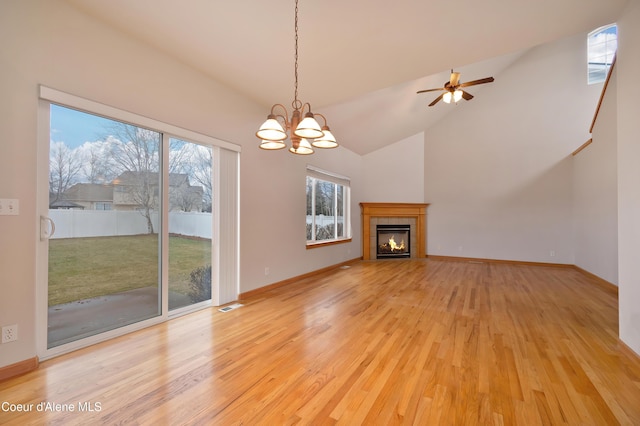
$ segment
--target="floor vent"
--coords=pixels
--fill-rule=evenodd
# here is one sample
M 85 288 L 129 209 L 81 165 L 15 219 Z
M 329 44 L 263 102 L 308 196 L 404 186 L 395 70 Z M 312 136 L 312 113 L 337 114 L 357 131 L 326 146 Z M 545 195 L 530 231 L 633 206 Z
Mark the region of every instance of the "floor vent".
M 223 307 L 219 309 L 217 309 L 221 312 L 227 312 L 238 308 L 244 305 L 238 303 L 234 303 L 234 304 Z

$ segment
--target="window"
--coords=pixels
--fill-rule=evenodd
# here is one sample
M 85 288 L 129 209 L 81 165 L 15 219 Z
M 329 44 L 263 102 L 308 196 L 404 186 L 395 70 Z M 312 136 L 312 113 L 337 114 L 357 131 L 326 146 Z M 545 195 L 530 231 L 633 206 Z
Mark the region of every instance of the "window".
M 307 246 L 310 247 L 318 244 L 347 241 L 351 238 L 351 233 L 349 216 L 350 194 L 350 182 L 348 178 L 308 166 L 306 181 L 306 226 Z
M 95 205 L 95 210 L 101 210 L 105 211 L 108 210 L 112 210 L 112 204 L 108 202 L 97 202 Z
M 600 83 L 605 81 L 610 67 L 613 61 L 617 47 L 617 24 L 613 24 L 599 28 L 588 34 L 588 84 Z

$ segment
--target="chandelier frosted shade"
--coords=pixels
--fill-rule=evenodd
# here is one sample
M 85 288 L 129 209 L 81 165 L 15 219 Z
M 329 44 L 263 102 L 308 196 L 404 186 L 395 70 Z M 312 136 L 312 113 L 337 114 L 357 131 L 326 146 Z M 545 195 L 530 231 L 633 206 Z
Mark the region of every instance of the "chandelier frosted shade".
M 288 150 L 292 153 L 302 155 L 307 155 L 315 153 L 310 143 L 305 138 L 301 138 L 296 148 L 295 144 Z
M 286 145 L 284 141 L 275 141 L 263 140 L 260 145 L 259 147 L 262 149 L 269 150 L 275 150 L 282 149 L 286 147 Z
M 331 132 L 328 126 L 323 126 L 322 128 L 323 136 L 317 138 L 311 143 L 314 147 L 326 149 L 338 147 L 338 144 L 335 138 Z
M 287 134 L 282 126 L 273 114 L 270 114 L 265 122 L 264 122 L 256 133 L 256 136 L 265 141 L 282 141 L 287 138 Z
M 305 118 L 300 122 L 294 131 L 294 134 L 302 138 L 315 139 L 323 136 L 323 131 L 311 112 L 305 113 Z

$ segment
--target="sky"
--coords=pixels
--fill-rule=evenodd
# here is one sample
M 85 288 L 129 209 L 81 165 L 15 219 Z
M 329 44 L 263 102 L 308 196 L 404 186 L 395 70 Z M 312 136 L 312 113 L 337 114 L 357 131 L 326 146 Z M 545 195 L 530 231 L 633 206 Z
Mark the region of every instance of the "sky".
M 85 142 L 92 142 L 103 139 L 108 133 L 108 128 L 113 122 L 109 120 L 90 114 L 85 113 L 65 107 L 61 107 L 51 103 L 51 109 L 50 126 L 51 130 L 50 139 L 55 142 L 64 142 L 68 147 L 73 148 L 79 147 Z
M 601 62 L 606 59 L 611 60 L 617 48 L 617 26 L 614 25 L 598 32 L 598 30 L 590 35 L 588 39 L 589 51 L 589 55 L 588 62 Z
M 119 146 L 130 154 L 136 151 L 129 148 L 122 148 L 130 144 L 129 140 L 119 140 L 119 138 L 131 136 L 124 133 L 118 133 L 117 121 L 52 103 L 50 107 L 50 143 L 49 148 L 50 168 L 64 169 L 81 164 L 78 175 L 74 177 L 74 182 L 84 182 L 95 178 L 94 174 L 98 168 L 115 170 L 114 159 L 114 149 Z M 190 143 L 171 137 L 169 141 L 169 160 L 172 172 L 181 173 L 187 173 L 195 167 L 203 168 L 202 163 L 211 159 L 211 149 L 196 143 Z M 147 141 L 157 143 L 160 133 L 133 125 L 136 129 L 136 139 L 143 143 Z M 108 179 L 113 178 L 103 170 L 102 174 Z M 158 151 L 155 155 L 158 162 Z M 156 144 L 155 149 L 159 148 Z

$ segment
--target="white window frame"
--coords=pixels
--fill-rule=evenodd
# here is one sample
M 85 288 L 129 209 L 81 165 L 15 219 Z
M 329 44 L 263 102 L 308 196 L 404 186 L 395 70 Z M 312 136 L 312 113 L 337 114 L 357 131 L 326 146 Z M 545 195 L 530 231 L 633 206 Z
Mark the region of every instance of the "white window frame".
M 305 185 L 307 177 L 320 181 L 328 182 L 335 185 L 333 211 L 337 213 L 334 216 L 334 238 L 322 240 L 315 240 L 315 230 L 316 226 L 315 219 L 315 190 L 316 184 L 312 185 L 312 192 L 311 197 L 312 205 L 311 224 L 312 228 L 311 235 L 311 240 L 306 241 L 307 248 L 312 248 L 330 244 L 347 242 L 351 241 L 352 237 L 350 214 L 350 178 L 309 165 L 308 164 L 306 170 Z M 337 207 L 338 195 L 337 186 L 342 186 L 344 191 L 343 198 L 343 228 L 344 236 L 337 236 L 338 224 Z M 305 204 L 305 218 L 307 208 Z M 305 219 L 305 227 L 307 223 Z

